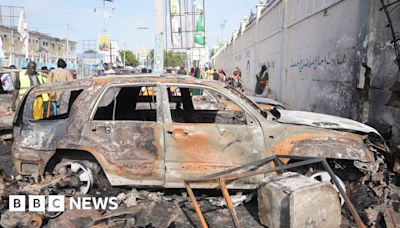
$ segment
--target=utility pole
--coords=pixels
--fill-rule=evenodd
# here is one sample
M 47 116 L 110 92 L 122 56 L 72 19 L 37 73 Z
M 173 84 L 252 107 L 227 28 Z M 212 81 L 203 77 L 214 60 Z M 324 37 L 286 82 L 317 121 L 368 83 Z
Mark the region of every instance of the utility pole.
M 106 20 L 107 18 L 111 17 L 114 12 L 114 8 L 109 9 L 112 11 L 108 12 L 105 10 L 107 10 L 106 6 L 106 2 L 113 2 L 113 0 L 102 0 L 103 4 L 103 6 L 102 7 L 94 8 L 94 12 L 101 11 L 102 9 L 103 17 L 103 28 L 100 30 L 105 34 L 107 33 Z
M 124 49 L 123 54 L 124 52 L 123 59 L 123 64 L 125 68 L 126 66 L 126 44 L 124 41 Z
M 14 35 L 14 30 L 12 27 L 11 32 L 11 47 L 10 60 L 10 64 L 8 65 L 13 65 L 14 63 L 14 56 L 15 50 Z
M 66 44 L 66 61 L 68 65 L 69 59 L 69 24 L 67 24 L 67 29 Z
M 105 5 L 105 1 L 107 0 L 103 0 L 103 15 L 104 13 L 103 20 L 103 32 L 106 33 L 107 32 L 106 25 L 106 18 L 105 11 L 106 13 L 105 9 L 106 11 Z
M 155 36 L 154 43 L 155 41 L 154 50 L 154 74 L 159 75 L 163 74 L 164 66 L 164 19 L 165 21 L 163 6 L 164 8 L 163 0 L 154 0 L 155 14 Z
M 110 40 L 110 63 L 112 68 L 112 62 L 113 64 L 112 57 L 112 43 Z

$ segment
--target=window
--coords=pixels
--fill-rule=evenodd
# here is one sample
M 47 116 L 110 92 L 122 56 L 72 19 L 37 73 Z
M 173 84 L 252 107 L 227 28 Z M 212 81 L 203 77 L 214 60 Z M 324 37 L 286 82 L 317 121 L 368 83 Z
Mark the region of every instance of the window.
M 32 118 L 34 121 L 45 120 L 64 119 L 68 118 L 70 110 L 73 104 L 77 98 L 83 90 L 61 90 L 49 91 L 46 93 L 36 95 L 35 99 L 33 100 L 32 107 Z
M 156 100 L 157 92 L 156 87 L 152 86 L 136 86 L 134 87 L 116 87 L 108 89 L 101 99 L 97 108 L 94 118 L 94 120 L 104 120 L 127 121 L 157 121 L 157 109 Z
M 180 123 L 204 123 L 227 124 L 247 124 L 245 112 L 239 106 L 224 95 L 214 90 L 208 89 L 190 87 L 169 87 L 168 90 L 171 115 L 173 122 Z

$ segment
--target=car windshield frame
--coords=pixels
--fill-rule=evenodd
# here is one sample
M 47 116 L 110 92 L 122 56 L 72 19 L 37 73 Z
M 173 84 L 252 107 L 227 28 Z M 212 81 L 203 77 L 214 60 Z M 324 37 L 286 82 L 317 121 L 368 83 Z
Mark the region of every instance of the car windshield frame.
M 247 97 L 247 96 L 237 89 L 231 86 L 225 86 L 225 88 L 229 90 L 234 94 L 238 96 L 243 100 L 247 102 L 246 103 L 250 104 L 253 108 L 257 109 L 260 113 L 260 114 L 266 118 L 267 118 L 268 114 L 268 113 L 260 108 L 257 103 Z

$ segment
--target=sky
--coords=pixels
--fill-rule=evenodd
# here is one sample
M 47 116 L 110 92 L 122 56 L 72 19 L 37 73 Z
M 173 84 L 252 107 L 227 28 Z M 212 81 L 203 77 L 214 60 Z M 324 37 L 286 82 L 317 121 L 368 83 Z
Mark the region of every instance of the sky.
M 97 40 L 98 35 L 102 34 L 103 24 L 103 0 L 0 0 L 0 5 L 24 6 L 29 25 L 29 29 L 49 34 L 61 38 L 68 38 L 78 42 L 78 51 L 81 48 L 83 40 Z M 114 10 L 113 15 L 106 21 L 106 25 L 110 39 L 118 41 L 120 49 L 126 49 L 135 50 L 142 47 L 149 48 L 153 47 L 154 19 L 154 0 L 115 0 L 112 3 L 106 2 L 106 7 L 108 11 Z M 252 9 L 255 13 L 255 7 L 259 0 L 205 0 L 205 24 L 207 36 L 207 46 L 212 46 L 217 44 L 222 39 L 227 40 L 235 29 L 239 28 L 240 21 L 246 16 L 248 17 Z M 226 20 L 225 28 L 221 31 L 221 24 Z M 145 27 L 149 29 L 138 29 L 138 27 Z M 168 23 L 170 18 L 166 18 Z

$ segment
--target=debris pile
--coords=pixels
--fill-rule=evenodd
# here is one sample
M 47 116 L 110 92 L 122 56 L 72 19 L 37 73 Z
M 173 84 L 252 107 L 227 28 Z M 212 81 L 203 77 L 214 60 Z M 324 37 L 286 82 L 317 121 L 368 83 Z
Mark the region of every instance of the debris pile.
M 40 227 L 45 224 L 48 227 L 57 227 L 61 224 L 66 227 L 151 227 L 169 227 L 173 224 L 174 227 L 188 227 L 199 226 L 193 207 L 187 196 L 186 192 L 179 190 L 155 191 L 132 189 L 113 189 L 117 192 L 115 196 L 118 202 L 118 208 L 115 210 L 108 209 L 104 210 L 97 210 L 93 208 L 82 213 L 82 210 L 72 209 L 67 208 L 70 200 L 69 196 L 65 198 L 65 211 L 61 213 L 47 213 L 11 212 L 6 210 L 8 204 L 7 200 L 9 194 L 55 194 L 54 187 L 65 181 L 66 176 L 49 176 L 44 178 L 30 179 L 24 179 L 19 176 L 8 179 L 6 182 L 4 178 L 0 180 L 0 193 L 3 198 L 1 208 L 1 216 L 0 225 L 5 228 L 21 226 L 22 227 Z M 219 226 L 222 224 L 231 223 L 230 215 L 226 208 L 223 198 L 218 196 L 210 196 L 203 194 L 199 199 L 202 207 L 208 211 L 207 216 L 212 224 Z M 258 222 L 242 204 L 247 203 L 252 199 L 253 193 L 247 194 L 239 192 L 233 196 L 236 206 L 240 207 L 239 212 L 246 221 L 254 227 L 262 227 Z M 95 189 L 85 196 L 102 197 L 114 194 L 109 192 L 104 192 L 99 189 Z M 253 205 L 255 209 L 258 206 Z
M 95 185 L 86 196 L 91 197 L 116 197 L 118 205 L 116 211 L 109 208 L 103 209 L 90 209 L 85 211 L 67 208 L 61 213 L 47 212 L 43 213 L 23 212 L 8 212 L 8 195 L 66 195 L 65 205 L 69 203 L 71 197 L 81 196 L 80 191 L 83 186 L 77 185 L 76 174 L 60 169 L 56 174 L 47 173 L 43 176 L 33 176 L 28 178 L 20 176 L 9 176 L 4 173 L 0 173 L 0 212 L 1 216 L 0 223 L 1 227 L 40 227 L 44 225 L 48 227 L 56 227 L 62 224 L 67 227 L 200 227 L 201 224 L 196 214 L 195 208 L 185 191 L 181 189 L 139 189 L 113 188 L 112 191 L 105 190 Z M 387 168 L 385 163 L 380 162 L 374 167 L 366 167 L 367 171 L 358 173 L 352 172 L 343 164 L 331 164 L 338 179 L 343 182 L 347 194 L 366 226 L 385 227 L 400 227 L 400 190 L 398 176 Z M 210 227 L 234 226 L 231 215 L 224 198 L 219 190 L 194 190 L 196 198 L 207 222 Z M 234 207 L 241 224 L 251 227 L 263 227 L 260 222 L 256 190 L 240 191 L 230 191 L 229 192 Z M 343 205 L 341 210 L 342 216 L 341 223 L 343 227 L 355 226 L 355 222 L 349 210 Z M 307 176 L 318 176 L 324 182 L 324 176 L 320 173 L 316 175 L 318 167 L 304 169 L 306 173 L 314 173 Z M 298 169 L 298 173 L 305 173 Z

